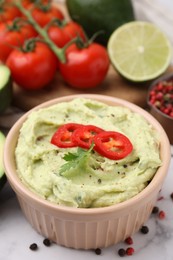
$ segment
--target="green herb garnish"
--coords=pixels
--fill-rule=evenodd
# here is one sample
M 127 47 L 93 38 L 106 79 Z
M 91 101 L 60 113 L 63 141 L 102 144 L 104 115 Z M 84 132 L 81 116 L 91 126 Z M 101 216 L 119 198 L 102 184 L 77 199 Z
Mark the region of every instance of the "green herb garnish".
M 77 152 L 73 153 L 70 152 L 64 155 L 63 159 L 68 162 L 64 164 L 63 164 L 60 169 L 59 173 L 62 175 L 63 175 L 63 173 L 68 171 L 72 168 L 75 168 L 78 164 L 82 164 L 90 155 L 92 150 L 93 150 L 94 144 L 92 144 L 90 148 L 88 149 L 90 150 L 85 150 L 79 147 L 77 150 Z

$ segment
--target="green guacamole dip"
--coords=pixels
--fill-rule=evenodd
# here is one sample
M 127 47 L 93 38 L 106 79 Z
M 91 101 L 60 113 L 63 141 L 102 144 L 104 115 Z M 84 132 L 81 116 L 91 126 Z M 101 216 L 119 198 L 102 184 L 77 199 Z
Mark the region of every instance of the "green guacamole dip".
M 64 102 L 32 112 L 24 123 L 21 129 L 15 153 L 17 171 L 20 178 L 25 185 L 31 190 L 47 200 L 60 205 L 83 208 L 104 207 L 125 201 L 134 196 L 144 189 L 153 177 L 157 169 L 161 164 L 159 153 L 159 138 L 156 132 L 143 117 L 137 114 L 124 107 L 118 106 L 110 106 L 100 102 L 88 99 L 81 98 L 77 98 L 69 102 Z M 70 123 L 91 124 L 109 131 L 117 131 L 122 133 L 128 137 L 134 146 L 133 151 L 126 158 L 119 160 L 111 160 L 102 156 L 96 152 L 91 152 L 87 157 L 66 171 L 62 172 L 62 167 L 66 162 L 63 157 L 69 152 L 75 153 L 78 148 L 60 148 L 50 143 L 51 138 L 59 126 L 66 123 Z

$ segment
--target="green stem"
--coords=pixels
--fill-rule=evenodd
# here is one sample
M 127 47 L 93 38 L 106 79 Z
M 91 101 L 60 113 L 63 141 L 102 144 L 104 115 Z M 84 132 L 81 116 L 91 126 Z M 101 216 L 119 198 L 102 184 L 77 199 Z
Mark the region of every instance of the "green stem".
M 31 25 L 33 26 L 40 36 L 42 36 L 46 44 L 47 43 L 51 49 L 62 63 L 66 63 L 66 61 L 65 52 L 63 48 L 62 49 L 57 47 L 54 42 L 50 39 L 48 34 L 46 30 L 45 30 L 41 27 L 39 25 L 34 19 L 29 11 L 24 8 L 21 3 L 21 0 L 17 0 L 15 4 L 19 9 L 27 18 Z

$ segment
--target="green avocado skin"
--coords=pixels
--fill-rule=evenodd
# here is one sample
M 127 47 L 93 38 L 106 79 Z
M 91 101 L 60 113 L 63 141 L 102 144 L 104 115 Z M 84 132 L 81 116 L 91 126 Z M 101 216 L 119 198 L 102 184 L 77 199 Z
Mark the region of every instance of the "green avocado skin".
M 4 169 L 3 160 L 3 153 L 5 141 L 5 136 L 0 130 L 0 192 L 1 190 L 4 186 L 7 180 Z
M 66 4 L 68 12 L 72 20 L 78 22 L 84 29 L 88 37 L 92 37 L 95 32 L 101 31 L 103 32 L 96 38 L 96 41 L 104 45 L 107 45 L 108 40 L 113 31 L 123 24 L 131 21 L 135 20 L 134 12 L 133 7 L 131 0 L 66 0 Z
M 9 106 L 11 102 L 12 98 L 12 81 L 13 80 L 9 79 L 6 85 L 0 92 L 0 113 L 4 112 Z
M 6 175 L 4 173 L 0 178 L 0 192 L 1 190 L 4 186 L 7 181 Z

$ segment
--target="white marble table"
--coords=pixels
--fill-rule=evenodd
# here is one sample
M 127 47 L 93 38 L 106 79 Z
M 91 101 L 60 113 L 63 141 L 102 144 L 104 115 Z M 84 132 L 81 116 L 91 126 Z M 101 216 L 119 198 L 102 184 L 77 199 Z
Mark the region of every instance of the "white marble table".
M 99 257 L 102 259 L 107 259 L 112 260 L 120 258 L 117 252 L 119 248 L 125 248 L 129 247 L 123 242 L 106 249 L 102 249 L 102 254 L 98 256 L 94 251 L 89 250 L 87 251 L 70 249 L 53 244 L 49 247 L 43 246 L 43 237 L 38 234 L 30 225 L 26 220 L 20 209 L 14 193 L 7 182 L 7 184 L 0 193 L 0 260 L 16 260 L 20 259 L 29 260 L 37 260 L 58 259 L 69 260 L 73 259 L 78 260 L 95 260 Z M 173 191 L 173 157 L 172 157 L 170 166 L 167 177 L 164 183 L 160 196 L 163 196 L 163 199 L 159 200 L 156 205 L 158 206 L 160 210 L 164 210 L 166 214 L 166 219 L 160 220 L 157 216 L 152 214 L 150 218 L 146 224 L 149 228 L 149 233 L 145 235 L 139 232 L 133 236 L 135 253 L 130 259 L 137 260 L 144 260 L 148 259 L 155 260 L 173 260 L 173 201 L 170 197 L 170 195 Z M 37 251 L 30 251 L 29 246 L 33 243 L 37 243 L 38 247 L 39 247 Z M 173 154 L 173 146 L 172 149 Z

